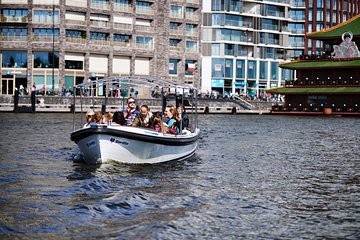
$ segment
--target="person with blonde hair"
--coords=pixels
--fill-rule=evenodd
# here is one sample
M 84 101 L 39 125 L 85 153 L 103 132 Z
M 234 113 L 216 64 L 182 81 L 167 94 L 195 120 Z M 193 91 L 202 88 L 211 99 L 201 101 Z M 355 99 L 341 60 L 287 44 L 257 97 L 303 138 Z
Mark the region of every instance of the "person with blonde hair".
M 177 125 L 177 120 L 179 117 L 176 109 L 174 105 L 167 105 L 165 109 L 165 116 L 168 120 L 166 121 L 166 125 L 167 125 L 169 129 L 169 133 L 176 134 L 180 133 L 179 132 L 178 123 Z

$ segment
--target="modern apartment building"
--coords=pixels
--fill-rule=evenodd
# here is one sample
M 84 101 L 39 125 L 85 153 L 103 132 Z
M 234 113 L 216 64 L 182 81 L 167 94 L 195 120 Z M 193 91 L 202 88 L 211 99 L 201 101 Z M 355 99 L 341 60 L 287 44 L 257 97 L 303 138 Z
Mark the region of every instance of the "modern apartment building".
M 353 16 L 359 14 L 360 0 L 266 0 L 262 1 L 248 0 L 203 0 L 203 20 L 201 44 L 202 48 L 202 91 L 216 91 L 221 94 L 228 93 L 238 93 L 258 96 L 266 92 L 266 89 L 283 85 L 286 80 L 296 78 L 295 73 L 287 69 L 280 69 L 278 63 L 296 58 L 300 55 L 323 51 L 322 43 L 318 41 L 305 39 L 305 33 L 315 31 L 341 23 Z
M 199 73 L 192 70 L 200 61 L 200 54 L 201 0 L 174 0 L 170 1 L 162 0 L 158 1 L 150 0 L 0 0 L 0 22 L 1 34 L 0 38 L 1 82 L 1 94 L 13 94 L 15 88 L 22 86 L 30 89 L 34 84 L 38 90 L 45 86 L 47 92 L 58 92 L 64 89 L 72 89 L 73 85 L 92 79 L 110 76 L 135 75 L 160 77 L 176 79 L 181 83 L 187 83 L 200 86 Z M 109 92 L 111 87 L 99 86 L 95 95 L 102 96 Z

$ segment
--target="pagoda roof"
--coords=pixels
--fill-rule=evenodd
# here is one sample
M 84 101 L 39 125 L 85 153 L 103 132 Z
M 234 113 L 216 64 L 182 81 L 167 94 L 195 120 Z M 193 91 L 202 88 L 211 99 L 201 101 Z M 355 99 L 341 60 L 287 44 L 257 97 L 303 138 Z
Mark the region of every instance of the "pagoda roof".
M 344 87 L 281 87 L 277 88 L 267 89 L 266 92 L 270 93 L 274 93 L 286 95 L 294 94 L 296 95 L 303 94 L 301 95 L 322 94 L 360 94 L 360 87 L 348 86 Z
M 360 58 L 355 58 L 351 59 L 338 59 L 324 60 L 304 61 L 300 61 L 300 59 L 289 62 L 285 62 L 280 64 L 281 69 L 282 68 L 289 69 L 308 69 L 339 68 L 349 68 L 360 67 Z
M 330 28 L 324 29 L 320 31 L 307 33 L 306 36 L 308 38 L 321 40 L 324 39 L 336 39 L 341 38 L 342 34 L 345 32 L 351 31 L 354 37 L 359 37 L 360 35 L 360 14 L 353 17 L 347 21 L 336 25 Z

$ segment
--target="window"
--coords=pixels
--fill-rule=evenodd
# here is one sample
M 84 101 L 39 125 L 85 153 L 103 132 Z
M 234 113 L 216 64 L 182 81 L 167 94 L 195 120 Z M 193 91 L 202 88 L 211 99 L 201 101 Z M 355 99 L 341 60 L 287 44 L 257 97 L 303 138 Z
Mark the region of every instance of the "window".
M 225 77 L 224 76 L 224 59 L 220 58 L 213 58 L 212 61 L 212 77 L 221 78 Z
M 108 33 L 96 32 L 90 32 L 90 39 L 93 40 L 107 40 L 109 35 Z
M 113 40 L 117 42 L 126 42 L 126 43 L 130 42 L 131 36 L 131 35 L 115 34 L 113 36 Z
M 34 28 L 33 30 L 35 39 L 38 38 L 52 38 L 54 32 L 54 39 L 55 37 L 57 42 L 58 41 L 59 33 L 59 29 L 45 28 Z
M 35 52 L 33 53 L 34 57 L 34 68 L 58 68 L 59 66 L 59 53 L 57 52 Z
M 21 37 L 27 37 L 28 33 L 27 28 L 2 28 L 1 31 L 1 36 L 2 36 L 4 40 L 14 40 L 14 38 Z
M 172 17 L 181 18 L 182 18 L 182 6 L 175 5 L 171 5 L 170 10 L 170 14 Z
M 234 46 L 236 45 L 230 44 L 225 44 L 225 55 L 229 55 L 234 56 Z
M 181 40 L 179 39 L 170 39 L 169 41 L 169 45 L 173 47 L 178 47 L 178 43 L 179 44 Z
M 67 36 L 65 37 L 76 38 L 84 38 L 85 40 L 86 36 L 86 32 L 84 31 L 70 30 L 66 30 L 65 35 Z
M 267 79 L 268 66 L 268 62 L 264 61 L 260 61 L 260 79 L 265 80 Z
M 212 44 L 212 55 L 220 55 L 220 44 Z
M 179 60 L 175 59 L 169 59 L 169 74 L 177 75 L 177 67 Z
M 83 62 L 81 61 L 69 60 L 65 60 L 65 68 L 68 69 L 75 69 L 82 70 L 83 68 Z
M 17 22 L 21 22 L 23 18 L 28 16 L 28 10 L 22 9 L 1 9 L 0 11 L 1 15 L 6 18 L 7 21 Z
M 236 60 L 236 78 L 244 78 L 245 76 L 245 60 Z
M 256 77 L 256 61 L 251 61 L 253 60 L 249 61 L 248 62 L 248 79 L 255 79 Z
M 225 59 L 225 77 L 228 78 L 232 78 L 233 76 L 233 60 L 231 59 Z
M 46 23 L 51 24 L 54 22 L 55 24 L 59 23 L 59 11 L 57 11 L 57 10 L 53 12 L 52 10 L 34 10 L 34 14 L 33 19 L 34 23 Z
M 270 68 L 271 74 L 271 80 L 278 80 L 279 64 L 278 62 L 271 62 L 271 70 Z
M 2 67 L 9 68 L 26 68 L 27 66 L 27 52 L 25 51 L 2 51 Z
M 153 49 L 153 39 L 150 37 L 143 37 L 137 36 L 136 39 L 136 46 L 140 48 Z
M 197 52 L 197 43 L 194 41 L 186 41 L 186 49 L 191 52 Z

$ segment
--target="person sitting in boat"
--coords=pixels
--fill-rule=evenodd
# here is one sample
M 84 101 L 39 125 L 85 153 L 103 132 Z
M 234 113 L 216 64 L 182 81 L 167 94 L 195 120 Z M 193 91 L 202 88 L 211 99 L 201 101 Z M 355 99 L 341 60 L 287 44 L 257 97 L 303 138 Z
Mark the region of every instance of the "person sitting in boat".
M 119 111 L 115 111 L 117 112 L 114 112 L 112 119 L 112 124 L 111 122 L 112 127 L 114 124 L 114 126 L 119 125 L 123 126 L 126 125 L 126 120 L 123 112 Z
M 187 114 L 186 113 L 184 106 L 182 104 L 178 104 L 180 105 L 177 107 L 178 118 L 177 119 L 178 128 L 183 130 L 189 127 L 189 118 Z
M 95 114 L 94 111 L 91 110 L 87 112 L 86 115 L 86 122 L 84 126 L 83 125 L 84 129 L 86 127 L 90 127 L 90 125 L 91 123 L 96 124 L 95 121 L 95 117 L 94 119 Z
M 123 110 L 125 118 L 126 118 L 127 124 L 128 126 L 132 125 L 132 124 L 136 118 L 140 113 L 138 109 L 137 111 L 137 108 L 135 100 L 133 97 L 129 97 L 127 100 L 127 102 L 128 106 L 126 110 Z
M 96 123 L 99 124 L 104 124 L 105 122 L 104 116 L 103 115 L 101 111 L 96 111 L 94 117 Z
M 169 133 L 176 134 L 180 133 L 179 132 L 178 123 L 177 125 L 177 120 L 179 117 L 176 109 L 175 106 L 171 105 L 168 105 L 165 109 L 165 117 L 167 118 L 166 125 L 167 125 L 169 129 Z
M 140 108 L 140 114 L 138 115 L 137 116 L 131 126 L 138 127 L 150 127 L 150 122 L 152 115 L 151 111 L 150 113 L 150 108 L 146 105 L 142 105 Z

